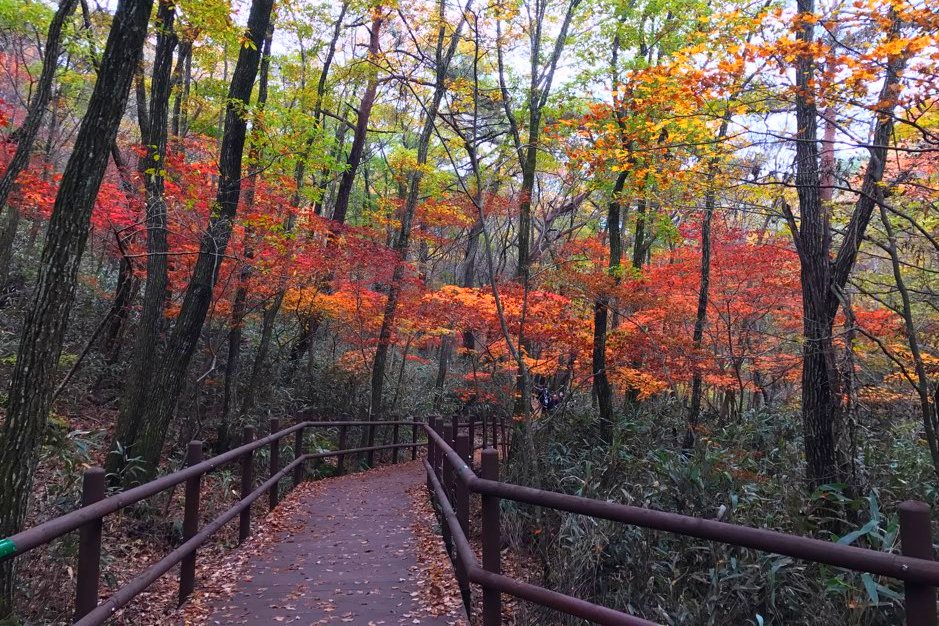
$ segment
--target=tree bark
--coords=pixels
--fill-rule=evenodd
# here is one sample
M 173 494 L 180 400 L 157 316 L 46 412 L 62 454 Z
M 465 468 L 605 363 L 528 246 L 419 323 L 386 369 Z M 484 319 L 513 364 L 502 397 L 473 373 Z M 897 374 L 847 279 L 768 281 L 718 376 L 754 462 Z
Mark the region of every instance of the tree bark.
M 188 129 L 188 100 L 191 82 L 191 63 L 193 42 L 189 37 L 180 41 L 177 59 L 177 63 L 173 73 L 173 87 L 177 90 L 174 100 L 172 118 L 172 134 L 176 137 L 185 136 Z
M 219 161 L 219 181 L 215 206 L 206 230 L 201 239 L 199 252 L 177 321 L 168 340 L 164 358 L 154 378 L 150 394 L 140 421 L 142 427 L 135 452 L 142 460 L 141 480 L 148 480 L 154 476 L 159 463 L 165 438 L 185 376 L 199 340 L 218 276 L 218 271 L 229 242 L 241 192 L 242 161 L 247 129 L 247 120 L 243 113 L 248 104 L 257 74 L 265 38 L 269 26 L 273 0 L 253 0 L 248 21 L 248 36 L 253 44 L 241 47 L 227 98 L 223 138 Z
M 370 389 L 369 417 L 373 419 L 381 413 L 382 394 L 387 361 L 395 320 L 398 301 L 406 266 L 406 259 L 414 213 L 418 202 L 421 182 L 423 175 L 422 169 L 427 160 L 430 142 L 435 126 L 437 113 L 446 90 L 446 73 L 457 47 L 467 11 L 473 0 L 468 0 L 467 4 L 445 50 L 444 45 L 446 33 L 444 16 L 445 0 L 439 0 L 439 10 L 440 26 L 438 30 L 435 63 L 435 86 L 431 101 L 424 109 L 424 122 L 417 146 L 416 167 L 407 175 L 407 193 L 402 213 L 400 227 L 393 246 L 393 251 L 397 257 L 384 310 L 373 364 Z
M 353 141 L 341 179 L 333 212 L 333 220 L 344 223 L 357 171 L 363 154 L 368 131 L 368 125 L 372 108 L 375 100 L 378 86 L 377 67 L 370 67 L 367 85 L 359 106 Z M 373 63 L 378 59 L 380 52 L 380 33 L 384 18 L 380 11 L 375 9 L 370 31 L 370 38 L 368 50 L 369 63 Z
M 245 242 L 244 256 L 232 308 L 228 339 L 228 351 L 225 370 L 222 413 L 218 430 L 217 451 L 228 450 L 232 413 L 237 405 L 238 378 L 241 368 L 241 349 L 249 281 L 252 274 L 252 260 L 254 256 L 254 246 L 252 229 L 246 226 L 244 236 Z M 262 118 L 268 95 L 268 82 L 273 32 L 273 25 L 270 24 L 265 38 L 264 49 L 259 72 L 259 85 L 257 103 L 258 119 L 253 126 L 250 140 L 249 161 L 250 172 L 248 176 L 244 202 L 245 209 L 250 210 L 254 205 L 259 167 Z
M 608 426 L 613 423 L 613 392 L 607 374 L 606 345 L 610 299 L 608 294 L 601 294 L 594 302 L 594 330 L 592 356 L 593 390 L 596 397 L 601 423 Z M 621 265 L 622 255 L 622 248 L 620 224 L 621 218 L 621 194 L 629 174 L 624 171 L 619 174 L 615 182 L 608 208 L 607 225 L 610 251 L 608 265 L 609 274 L 619 283 L 618 272 Z
M 709 159 L 705 183 L 706 188 L 701 230 L 701 264 L 699 276 L 699 291 L 692 340 L 693 349 L 697 354 L 701 351 L 709 301 L 710 274 L 711 268 L 711 231 L 713 215 L 716 204 L 716 191 L 714 186 L 718 171 L 719 157 L 715 156 Z M 695 430 L 700 422 L 703 378 L 700 365 L 694 368 L 688 417 L 688 424 L 683 443 L 685 449 L 693 448 L 695 440 Z M 717 135 L 717 143 L 722 142 L 726 136 L 730 119 L 730 110 L 725 113 Z
M 476 265 L 480 237 L 482 233 L 484 226 L 481 218 L 477 218 L 470 229 L 467 240 L 467 244 L 462 271 L 461 282 L 461 286 L 465 288 L 471 288 L 475 285 Z M 475 339 L 472 331 L 467 330 L 462 333 L 462 345 L 467 350 L 473 350 L 475 347 Z
M 20 218 L 18 208 L 6 203 L 19 175 L 28 165 L 34 143 L 40 129 L 43 116 L 51 99 L 54 79 L 60 53 L 63 27 L 77 5 L 79 0 L 61 0 L 48 29 L 41 73 L 24 122 L 14 133 L 17 143 L 17 148 L 0 181 L 0 210 L 3 216 L 0 234 L 0 288 L 6 283 L 10 270 L 13 246 Z
M 166 206 L 164 193 L 169 107 L 173 53 L 177 43 L 174 27 L 175 7 L 169 0 L 160 0 L 156 19 L 157 29 L 157 42 L 151 81 L 150 106 L 145 115 L 137 114 L 140 120 L 142 140 L 148 151 L 140 166 L 146 193 L 147 254 L 146 275 L 142 309 L 111 449 L 105 465 L 112 482 L 120 481 L 126 455 L 113 453 L 119 449 L 128 450 L 134 456 L 141 420 L 160 349 L 168 285 L 168 240 Z M 138 87 L 138 108 L 145 96 Z M 128 475 L 124 475 L 124 483 L 132 478 Z M 142 79 L 138 78 L 138 85 L 142 87 Z
M 838 292 L 843 289 L 854 266 L 863 236 L 877 202 L 884 196 L 881 183 L 893 127 L 893 113 L 899 90 L 899 75 L 907 60 L 902 56 L 892 56 L 887 61 L 883 84 L 876 109 L 877 118 L 870 149 L 870 157 L 859 195 L 835 259 L 831 262 L 832 234 L 827 204 L 822 201 L 815 92 L 815 61 L 810 54 L 801 54 L 796 61 L 796 183 L 801 218 L 798 223 L 789 208 L 784 206 L 799 258 L 803 306 L 802 423 L 807 466 L 806 478 L 809 489 L 840 480 L 836 452 L 835 429 L 841 410 L 841 387 L 833 341 L 834 322 L 839 306 Z M 797 39 L 810 45 L 814 39 L 814 25 L 811 20 L 801 20 Z M 798 0 L 798 11 L 804 14 L 814 14 L 814 0 Z M 899 29 L 895 20 L 893 30 Z
M 121 0 L 116 9 L 98 77 L 76 137 L 72 153 L 64 170 L 48 227 L 37 280 L 24 323 L 21 340 L 9 390 L 7 413 L 0 439 L 0 535 L 7 536 L 18 531 L 25 516 L 43 430 L 46 423 L 66 326 L 74 295 L 78 270 L 89 232 L 90 217 L 127 100 L 133 72 L 141 56 L 152 0 Z M 10 562 L 0 568 L 0 619 L 12 612 L 13 578 Z

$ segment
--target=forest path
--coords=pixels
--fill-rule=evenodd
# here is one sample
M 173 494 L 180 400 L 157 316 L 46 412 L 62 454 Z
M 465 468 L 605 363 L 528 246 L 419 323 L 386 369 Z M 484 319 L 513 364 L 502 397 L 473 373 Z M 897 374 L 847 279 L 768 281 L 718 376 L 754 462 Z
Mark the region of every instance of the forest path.
M 214 599 L 210 604 L 205 624 L 300 624 L 304 626 L 347 623 L 361 625 L 423 624 L 436 626 L 465 623 L 465 617 L 456 614 L 440 617 L 432 616 L 421 606 L 418 579 L 422 575 L 417 560 L 418 546 L 412 525 L 419 523 L 408 490 L 424 483 L 425 475 L 421 462 L 411 462 L 321 481 L 315 495 L 294 504 L 292 513 L 298 523 L 276 541 L 262 547 L 246 564 L 227 597 Z

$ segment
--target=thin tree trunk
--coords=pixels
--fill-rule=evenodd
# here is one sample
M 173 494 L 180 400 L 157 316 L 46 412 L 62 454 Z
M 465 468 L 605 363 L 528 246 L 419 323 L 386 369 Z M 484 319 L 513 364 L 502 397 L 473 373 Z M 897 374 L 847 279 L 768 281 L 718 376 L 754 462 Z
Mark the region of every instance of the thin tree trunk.
M 719 157 L 715 156 L 709 160 L 705 183 L 706 187 L 705 194 L 704 212 L 701 229 L 701 261 L 698 298 L 692 341 L 693 350 L 697 359 L 702 348 L 704 331 L 707 320 L 707 310 L 709 302 L 710 273 L 711 269 L 711 232 L 713 215 L 716 204 L 716 191 L 714 187 L 719 165 Z M 703 378 L 700 363 L 693 371 L 691 394 L 688 415 L 688 424 L 683 443 L 685 449 L 693 448 L 695 440 L 695 430 L 700 422 Z M 729 126 L 730 112 L 728 108 L 717 135 L 717 143 L 724 141 Z M 741 389 L 741 401 L 744 395 Z
M 187 132 L 188 118 L 187 120 L 188 102 L 191 80 L 191 62 L 193 41 L 187 38 L 180 41 L 176 66 L 173 72 L 173 86 L 177 91 L 174 100 L 172 116 L 172 134 L 176 137 L 184 136 Z
M 939 479 L 939 441 L 936 436 L 939 431 L 939 418 L 931 401 L 929 379 L 920 349 L 918 332 L 914 323 L 912 307 L 909 292 L 902 274 L 895 233 L 886 210 L 881 203 L 880 215 L 887 237 L 887 248 L 891 261 L 894 278 L 901 298 L 904 327 L 916 375 L 916 391 L 919 397 L 924 429 L 935 473 Z
M 262 376 L 268 365 L 268 356 L 273 335 L 274 324 L 285 294 L 281 289 L 265 309 L 262 321 L 262 330 L 258 348 L 253 361 L 251 373 L 243 394 L 243 400 L 241 410 L 243 414 L 249 414 L 254 407 L 259 396 L 258 389 L 261 384 Z
M 372 108 L 376 97 L 378 84 L 377 67 L 370 67 L 367 85 L 359 106 L 354 136 L 346 164 L 346 168 L 343 172 L 338 190 L 333 213 L 333 220 L 344 224 L 356 175 L 363 153 L 368 131 L 368 125 Z M 376 63 L 380 53 L 380 33 L 384 18 L 383 13 L 375 9 L 370 31 L 370 40 L 368 50 L 369 63 Z
M 420 184 L 423 177 L 423 167 L 426 163 L 437 114 L 446 89 L 446 73 L 457 47 L 461 31 L 466 18 L 466 11 L 461 12 L 461 18 L 450 38 L 449 44 L 444 51 L 445 30 L 444 21 L 445 0 L 439 0 L 439 11 L 440 25 L 438 29 L 435 64 L 436 80 L 431 102 L 424 109 L 424 124 L 418 141 L 416 166 L 407 176 L 407 194 L 402 212 L 400 228 L 392 248 L 397 257 L 383 314 L 372 370 L 369 416 L 373 419 L 381 413 L 382 395 L 387 360 L 404 273 L 414 213 L 419 200 Z M 473 0 L 467 0 L 467 11 Z
M 5 284 L 9 275 L 12 258 L 12 250 L 21 215 L 17 208 L 6 203 L 19 175 L 28 165 L 34 143 L 40 129 L 43 116 L 51 99 L 53 84 L 61 50 L 62 31 L 65 23 L 78 4 L 78 0 L 61 0 L 48 29 L 41 73 L 24 122 L 13 134 L 18 146 L 0 181 L 0 211 L 2 211 L 2 230 L 0 230 L 0 288 Z
M 147 255 L 147 277 L 144 291 L 143 304 L 111 449 L 105 464 L 107 471 L 114 481 L 121 480 L 123 465 L 127 455 L 112 453 L 119 449 L 134 451 L 141 425 L 142 416 L 160 351 L 160 341 L 163 328 L 168 285 L 168 253 L 167 210 L 164 192 L 169 106 L 173 54 L 177 41 L 174 29 L 175 7 L 169 0 L 160 0 L 156 21 L 159 25 L 151 84 L 150 106 L 145 114 L 138 110 L 143 142 L 147 149 L 147 155 L 142 161 L 141 167 L 146 193 Z M 138 108 L 145 97 L 140 87 L 142 80 L 138 75 Z M 128 474 L 123 477 L 129 481 L 133 477 Z
M 632 258 L 632 265 L 634 269 L 641 269 L 644 263 L 646 248 L 646 236 L 647 202 L 645 198 L 641 198 L 637 201 L 635 221 L 635 227 Z
M 607 373 L 606 346 L 610 297 L 606 294 L 602 294 L 594 302 L 594 331 L 592 357 L 593 391 L 596 398 L 601 424 L 610 425 L 613 420 L 613 393 Z M 624 171 L 619 174 L 615 182 L 608 208 L 607 225 L 610 251 L 608 265 L 609 274 L 619 283 L 618 272 L 621 265 L 622 255 L 622 244 L 620 235 L 621 205 L 620 196 L 625 185 L 628 173 Z
M 228 449 L 232 412 L 237 404 L 238 378 L 241 367 L 241 348 L 249 280 L 252 274 L 252 261 L 254 254 L 252 229 L 245 226 L 245 257 L 239 276 L 239 280 L 233 304 L 228 339 L 228 351 L 225 370 L 222 413 L 218 433 L 217 449 L 220 451 Z M 253 127 L 249 143 L 249 166 L 251 170 L 247 178 L 244 202 L 245 209 L 250 210 L 254 205 L 259 169 L 261 130 L 261 122 L 257 121 Z M 259 85 L 257 103 L 258 117 L 262 118 L 268 95 L 268 82 L 273 31 L 272 23 L 265 38 L 264 49 L 259 72 Z
M 476 261 L 478 253 L 479 241 L 484 225 L 481 219 L 477 218 L 470 230 L 468 235 L 467 244 L 462 271 L 461 286 L 465 288 L 471 288 L 475 285 L 476 265 Z M 467 330 L 462 333 L 462 345 L 467 350 L 473 350 L 475 346 L 474 336 L 472 330 Z
M 154 477 L 159 463 L 165 438 L 186 373 L 200 338 L 202 328 L 211 303 L 219 268 L 229 242 L 241 192 L 242 161 L 247 129 L 247 120 L 242 112 L 248 104 L 258 70 L 265 37 L 269 26 L 273 0 L 253 0 L 248 21 L 248 35 L 253 44 L 241 47 L 227 98 L 224 131 L 219 161 L 219 182 L 215 209 L 200 242 L 200 249 L 178 318 L 168 341 L 165 356 L 151 386 L 152 390 L 141 419 L 142 428 L 135 453 L 142 459 L 142 480 Z
M 443 400 L 445 383 L 447 375 L 448 367 L 454 339 L 449 335 L 444 335 L 441 340 L 437 374 L 434 387 L 434 393 L 433 408 L 434 412 L 439 412 L 441 408 Z

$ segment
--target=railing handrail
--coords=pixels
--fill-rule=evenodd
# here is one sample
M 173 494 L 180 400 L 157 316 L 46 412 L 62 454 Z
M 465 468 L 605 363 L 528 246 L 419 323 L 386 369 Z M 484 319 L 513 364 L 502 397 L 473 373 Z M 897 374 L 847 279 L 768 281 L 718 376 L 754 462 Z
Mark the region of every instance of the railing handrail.
M 472 469 L 446 441 L 428 425 L 424 423 L 425 432 L 441 447 L 457 476 L 471 492 L 618 522 L 671 533 L 823 563 L 855 571 L 887 576 L 899 580 L 939 587 L 939 562 L 889 553 L 766 529 L 611 502 L 479 478 Z
M 310 460 L 336 456 L 405 447 L 414 447 L 424 445 L 419 443 L 401 443 L 324 452 L 303 454 L 293 460 L 243 498 L 210 521 L 191 538 L 157 561 L 151 564 L 133 579 L 118 589 L 108 598 L 75 624 L 75 626 L 90 626 L 102 623 L 181 561 L 196 550 L 212 536 L 297 467 Z
M 348 422 L 334 421 L 319 422 L 313 421 L 303 421 L 193 465 L 105 498 L 95 503 L 23 530 L 4 539 L 15 546 L 15 551 L 0 555 L 0 562 L 15 558 L 31 550 L 77 529 L 89 522 L 99 519 L 181 484 L 191 478 L 204 475 L 221 466 L 237 460 L 247 453 L 280 440 L 298 430 L 308 427 L 371 426 L 390 425 L 424 425 L 420 422 L 410 421 L 352 421 Z M 355 453 L 350 451 L 337 451 L 336 456 L 340 453 Z
M 481 567 L 469 542 L 462 530 L 455 511 L 446 496 L 446 492 L 426 458 L 424 462 L 431 484 L 431 488 L 440 506 L 459 560 L 458 564 L 470 581 L 534 602 L 557 609 L 571 615 L 606 624 L 614 624 L 618 626 L 657 626 L 655 623 L 564 594 L 519 581 L 503 575 L 487 571 Z
M 911 501 L 900 504 L 901 532 L 903 555 L 843 544 L 766 529 L 707 519 L 527 487 L 498 480 L 498 470 L 485 477 L 477 476 L 470 464 L 472 447 L 466 434 L 459 434 L 451 425 L 434 420 L 424 425 L 430 447 L 425 465 L 428 473 L 428 486 L 440 505 L 446 529 L 445 537 L 452 542 L 457 559 L 457 572 L 466 580 L 574 615 L 605 624 L 652 624 L 641 619 L 569 596 L 517 581 L 480 567 L 466 537 L 468 533 L 468 494 L 473 493 L 483 496 L 483 515 L 485 520 L 487 500 L 497 502 L 503 499 L 642 527 L 825 564 L 848 570 L 886 576 L 906 583 L 906 611 L 909 624 L 935 624 L 935 587 L 939 587 L 939 562 L 931 560 L 933 547 L 927 504 Z M 455 505 L 451 505 L 437 475 L 438 470 L 454 492 Z M 497 604 L 493 605 L 491 618 L 486 620 L 486 599 L 484 595 L 484 624 L 499 624 Z M 483 452 L 484 458 L 488 454 L 498 467 L 497 452 L 490 449 Z M 484 524 L 483 553 L 486 559 L 486 532 Z M 452 436 L 456 449 L 446 440 Z M 446 438 L 436 431 L 441 426 Z

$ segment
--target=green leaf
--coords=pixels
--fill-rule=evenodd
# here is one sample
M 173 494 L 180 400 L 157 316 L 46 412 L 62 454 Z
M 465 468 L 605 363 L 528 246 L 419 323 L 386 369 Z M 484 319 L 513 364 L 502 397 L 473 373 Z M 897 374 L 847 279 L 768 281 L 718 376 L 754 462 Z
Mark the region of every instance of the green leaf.
M 868 534 L 878 526 L 878 519 L 872 519 L 866 523 L 863 527 L 847 534 L 838 539 L 836 543 L 846 545 L 848 545 L 852 543 L 860 537 Z
M 878 586 L 870 573 L 864 573 L 862 576 L 862 580 L 869 597 L 873 604 L 879 604 L 880 600 L 878 590 Z

